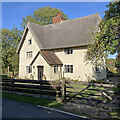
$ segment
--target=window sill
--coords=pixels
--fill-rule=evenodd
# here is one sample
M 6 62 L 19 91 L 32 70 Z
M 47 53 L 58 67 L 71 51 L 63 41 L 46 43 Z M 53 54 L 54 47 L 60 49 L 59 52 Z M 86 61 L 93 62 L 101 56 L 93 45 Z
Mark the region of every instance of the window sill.
M 101 73 L 101 71 L 96 71 L 96 73 Z

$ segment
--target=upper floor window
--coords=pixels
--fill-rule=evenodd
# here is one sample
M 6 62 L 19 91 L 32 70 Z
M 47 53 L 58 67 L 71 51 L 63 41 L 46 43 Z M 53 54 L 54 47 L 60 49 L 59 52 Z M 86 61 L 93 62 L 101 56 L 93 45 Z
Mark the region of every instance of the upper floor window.
M 31 45 L 32 43 L 32 39 L 29 39 L 28 41 L 28 45 Z
M 54 73 L 58 73 L 58 65 L 54 65 Z
M 65 73 L 73 73 L 73 65 L 66 65 L 64 66 L 65 70 Z
M 32 58 L 33 51 L 27 51 L 26 54 L 26 58 Z
M 32 66 L 26 66 L 26 73 L 32 73 Z
M 73 48 L 65 48 L 64 51 L 65 54 L 73 54 Z

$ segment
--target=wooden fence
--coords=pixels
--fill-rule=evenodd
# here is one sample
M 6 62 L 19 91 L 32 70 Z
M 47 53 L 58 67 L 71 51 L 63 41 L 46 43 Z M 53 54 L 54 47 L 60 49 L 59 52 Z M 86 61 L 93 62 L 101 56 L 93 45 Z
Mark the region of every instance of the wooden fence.
M 40 96 L 44 95 L 46 98 L 46 95 L 48 99 L 61 99 L 62 101 L 62 82 L 60 81 L 53 81 L 37 80 L 33 80 L 17 79 L 4 79 L 6 80 L 2 80 L 2 90 L 6 91 L 17 92 L 33 94 L 42 95 Z
M 67 101 L 79 99 L 79 100 L 83 99 L 85 100 L 92 105 L 94 105 L 99 103 L 102 102 L 107 99 L 112 100 L 112 97 L 109 95 L 112 95 L 112 93 L 108 93 L 113 86 L 108 84 L 98 84 L 82 82 L 78 82 L 68 81 L 64 79 L 60 80 L 61 81 L 56 81 L 34 80 L 16 79 L 4 79 L 6 80 L 2 80 L 2 90 L 7 91 L 21 93 L 31 94 L 35 94 L 39 95 L 44 98 L 60 100 L 67 102 Z M 92 101 L 98 101 L 94 104 L 92 102 Z M 108 89 L 109 87 L 109 91 Z

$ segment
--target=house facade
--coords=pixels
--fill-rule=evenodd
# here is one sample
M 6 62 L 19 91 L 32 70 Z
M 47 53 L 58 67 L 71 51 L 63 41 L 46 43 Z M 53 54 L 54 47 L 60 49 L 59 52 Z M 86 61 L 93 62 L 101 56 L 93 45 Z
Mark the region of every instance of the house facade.
M 53 18 L 53 24 L 41 26 L 34 23 L 28 23 L 25 29 L 21 40 L 17 50 L 16 52 L 19 54 L 19 77 L 22 78 L 28 78 L 36 80 L 42 79 L 45 80 L 58 80 L 63 78 L 63 77 L 81 81 L 88 81 L 92 79 L 102 79 L 106 77 L 105 62 L 106 61 L 101 61 L 101 66 L 95 66 L 90 63 L 90 61 L 87 63 L 85 60 L 85 56 L 87 49 L 88 44 L 90 43 L 90 39 L 92 39 L 92 36 L 89 31 L 91 26 L 93 29 L 97 30 L 98 28 L 98 24 L 100 20 L 100 16 L 98 12 L 95 14 L 91 15 L 71 20 L 65 20 L 65 22 L 59 13 L 57 17 Z

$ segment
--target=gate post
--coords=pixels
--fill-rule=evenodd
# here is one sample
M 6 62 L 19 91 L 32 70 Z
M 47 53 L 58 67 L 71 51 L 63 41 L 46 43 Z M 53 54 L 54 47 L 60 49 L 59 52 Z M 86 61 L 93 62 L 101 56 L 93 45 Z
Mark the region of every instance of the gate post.
M 64 77 L 61 81 L 62 85 L 62 91 L 61 89 L 62 95 L 62 102 L 66 102 L 66 81 Z
M 12 85 L 11 83 L 12 87 L 13 91 L 14 89 L 14 81 L 15 83 L 14 78 L 12 78 L 11 81 Z

